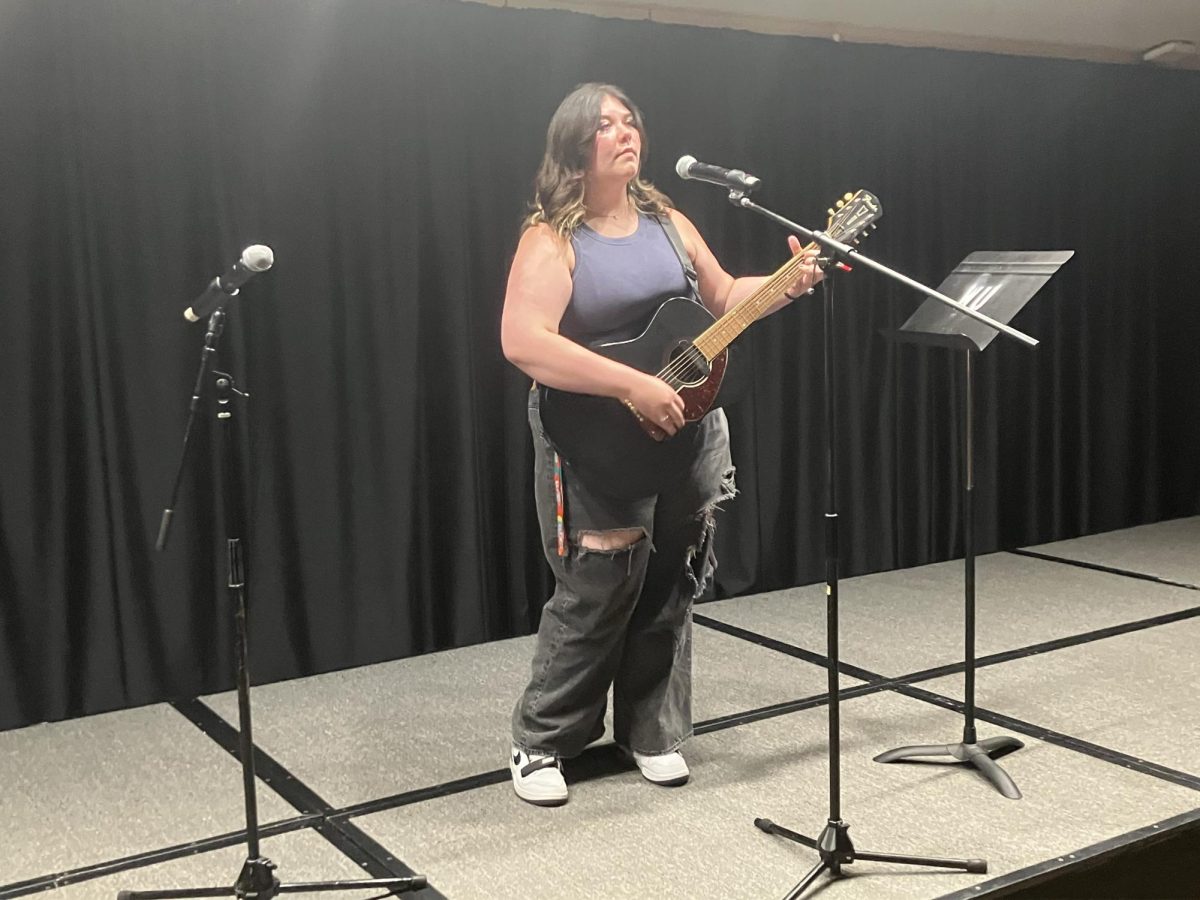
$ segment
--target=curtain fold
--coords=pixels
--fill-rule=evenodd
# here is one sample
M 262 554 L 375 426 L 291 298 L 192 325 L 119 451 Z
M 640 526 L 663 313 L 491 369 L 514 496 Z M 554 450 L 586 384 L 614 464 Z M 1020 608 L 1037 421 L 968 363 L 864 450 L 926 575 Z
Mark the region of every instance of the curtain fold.
M 252 674 L 257 683 L 532 632 L 551 583 L 537 543 L 524 401 L 528 383 L 500 354 L 499 322 L 507 272 L 550 115 L 565 92 L 586 79 L 620 83 L 643 108 L 650 128 L 647 173 L 692 219 L 733 274 L 773 271 L 788 252 L 778 229 L 730 206 L 718 189 L 676 180 L 672 163 L 682 153 L 753 172 L 765 182 L 760 201 L 800 221 L 823 225 L 825 208 L 843 192 L 865 186 L 883 199 L 885 216 L 863 251 L 933 285 L 973 249 L 1075 249 L 1076 255 L 1013 323 L 1043 342 L 1033 351 L 999 337 L 979 360 L 977 546 L 980 553 L 1200 512 L 1197 264 L 1200 74 L 1016 57 L 870 46 L 426 0 L 145 2 L 43 0 L 7 4 L 0 16 L 0 147 L 6 200 L 0 206 L 0 285 L 7 342 L 0 360 L 5 415 L 0 474 L 0 729 L 231 687 L 232 643 L 211 402 L 205 402 L 167 552 L 152 549 L 171 484 L 204 329 L 180 317 L 202 286 L 252 242 L 274 247 L 276 266 L 242 287 L 217 362 L 251 395 L 239 409 L 247 482 Z M 948 354 L 887 341 L 921 299 L 865 270 L 840 280 L 836 316 L 839 499 L 844 575 L 917 565 L 961 554 L 956 363 Z M 733 349 L 750 387 L 728 407 L 741 495 L 721 515 L 716 593 L 726 597 L 823 579 L 824 453 L 820 301 L 812 298 L 750 328 Z

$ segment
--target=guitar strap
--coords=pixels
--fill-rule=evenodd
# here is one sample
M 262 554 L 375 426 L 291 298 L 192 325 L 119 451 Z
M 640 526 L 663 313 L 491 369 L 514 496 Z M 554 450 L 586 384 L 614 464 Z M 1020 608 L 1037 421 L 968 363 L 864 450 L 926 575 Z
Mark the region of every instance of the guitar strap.
M 680 233 L 667 214 L 654 216 L 663 229 L 675 252 L 683 269 L 693 296 L 696 302 L 701 302 L 699 290 L 697 273 L 683 243 Z

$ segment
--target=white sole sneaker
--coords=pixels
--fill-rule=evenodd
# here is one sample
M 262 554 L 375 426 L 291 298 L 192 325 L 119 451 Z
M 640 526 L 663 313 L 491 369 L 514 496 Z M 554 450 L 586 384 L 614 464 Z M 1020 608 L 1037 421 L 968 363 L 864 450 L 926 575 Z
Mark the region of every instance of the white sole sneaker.
M 532 756 L 516 747 L 512 747 L 509 759 L 509 764 L 514 790 L 519 797 L 529 803 L 540 806 L 557 806 L 566 803 L 568 798 L 567 786 L 563 777 L 559 760 L 555 756 L 533 754 Z
M 644 778 L 658 786 L 679 786 L 684 784 L 690 779 L 690 771 L 683 757 L 678 751 L 657 755 L 646 755 L 635 752 L 625 751 L 627 757 L 635 762 Z

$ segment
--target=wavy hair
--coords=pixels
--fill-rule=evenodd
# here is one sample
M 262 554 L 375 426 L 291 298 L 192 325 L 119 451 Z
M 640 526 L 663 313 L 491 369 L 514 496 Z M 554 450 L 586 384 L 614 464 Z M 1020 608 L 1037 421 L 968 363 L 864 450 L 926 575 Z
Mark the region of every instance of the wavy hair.
M 587 214 L 584 201 L 586 175 L 592 156 L 596 132 L 599 125 L 601 104 L 605 96 L 611 96 L 626 106 L 632 114 L 635 127 L 641 138 L 641 163 L 646 157 L 648 143 L 641 112 L 624 91 L 612 84 L 592 83 L 580 84 L 560 103 L 548 126 L 544 156 L 534 181 L 534 193 L 530 213 L 523 222 L 523 230 L 544 222 L 564 239 L 582 223 Z M 639 163 L 639 174 L 628 183 L 628 195 L 639 212 L 664 216 L 672 204 L 668 197 L 641 176 Z

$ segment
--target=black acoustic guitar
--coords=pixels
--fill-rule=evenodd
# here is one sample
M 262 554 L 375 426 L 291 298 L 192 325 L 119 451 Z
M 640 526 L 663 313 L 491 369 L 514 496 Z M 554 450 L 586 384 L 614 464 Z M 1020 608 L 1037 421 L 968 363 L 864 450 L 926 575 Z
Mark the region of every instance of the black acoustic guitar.
M 653 373 L 673 387 L 684 401 L 685 426 L 674 436 L 662 440 L 664 433 L 617 399 L 540 387 L 540 412 L 544 430 L 561 458 L 571 467 L 620 494 L 635 496 L 656 492 L 658 483 L 683 459 L 696 435 L 696 423 L 714 407 L 727 369 L 729 344 L 780 298 L 798 275 L 803 257 L 796 254 L 751 295 L 716 320 L 706 308 L 687 298 L 669 298 L 657 308 L 642 332 L 632 339 L 592 343 L 588 349 L 644 372 Z M 861 190 L 844 196 L 830 212 L 826 234 L 845 243 L 856 243 L 882 215 L 881 203 L 871 193 Z

